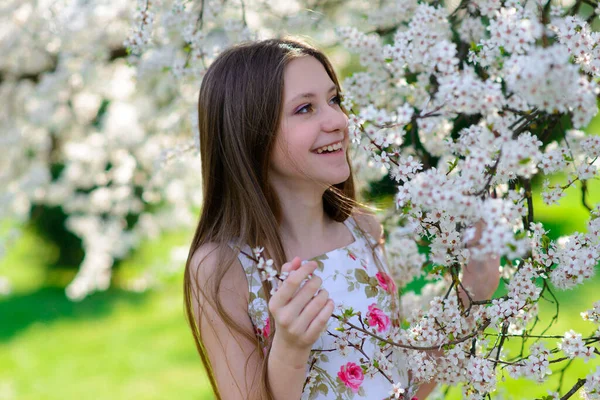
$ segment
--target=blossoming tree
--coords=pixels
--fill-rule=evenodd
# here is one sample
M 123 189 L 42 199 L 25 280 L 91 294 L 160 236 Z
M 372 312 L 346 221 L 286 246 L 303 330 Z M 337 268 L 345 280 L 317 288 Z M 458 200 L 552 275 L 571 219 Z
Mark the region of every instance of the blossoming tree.
M 189 147 L 190 120 L 188 116 L 188 105 L 197 86 L 186 88 L 177 81 L 136 79 L 135 71 L 128 66 L 126 49 L 123 44 L 131 25 L 132 5 L 117 1 L 88 2 L 15 0 L 4 2 L 0 8 L 0 94 L 4 106 L 0 112 L 0 142 L 4 148 L 0 160 L 0 220 L 28 221 L 32 207 L 60 208 L 66 215 L 66 228 L 80 238 L 85 255 L 76 277 L 67 288 L 68 297 L 75 300 L 109 286 L 115 260 L 124 258 L 144 239 L 155 237 L 166 229 L 188 226 L 195 220 L 190 208 L 200 204 L 201 195 L 193 175 L 180 173 L 195 168 L 198 159 L 187 152 L 176 158 L 172 155 Z M 0 257 L 19 232 L 1 225 Z M 173 159 L 166 168 L 164 162 Z

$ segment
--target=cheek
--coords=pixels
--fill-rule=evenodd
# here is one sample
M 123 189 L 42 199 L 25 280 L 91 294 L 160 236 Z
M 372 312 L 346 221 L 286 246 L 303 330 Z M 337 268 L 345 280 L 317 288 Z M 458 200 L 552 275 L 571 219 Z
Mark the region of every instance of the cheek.
M 294 155 L 293 147 L 293 143 L 290 142 L 289 138 L 284 135 L 279 135 L 274 143 L 270 158 L 271 164 L 271 168 L 281 173 L 289 173 L 291 168 L 292 164 L 296 163 L 296 158 Z
M 300 159 L 305 158 L 312 147 L 313 146 L 315 137 L 311 133 L 310 126 L 298 124 L 294 126 L 289 126 L 285 133 L 282 133 L 277 139 L 275 145 L 278 146 L 277 151 L 285 157 L 288 158 Z

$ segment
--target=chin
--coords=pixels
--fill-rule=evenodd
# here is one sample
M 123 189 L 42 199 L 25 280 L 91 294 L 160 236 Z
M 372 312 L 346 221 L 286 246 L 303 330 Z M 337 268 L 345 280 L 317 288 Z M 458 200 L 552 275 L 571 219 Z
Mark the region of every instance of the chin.
M 349 169 L 344 173 L 336 174 L 335 176 L 331 176 L 323 180 L 329 185 L 336 185 L 342 183 L 346 181 L 350 178 L 350 171 Z

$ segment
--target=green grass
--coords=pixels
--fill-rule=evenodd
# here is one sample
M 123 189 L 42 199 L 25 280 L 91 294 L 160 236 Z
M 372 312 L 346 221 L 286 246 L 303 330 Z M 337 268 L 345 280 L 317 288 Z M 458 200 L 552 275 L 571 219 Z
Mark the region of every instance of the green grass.
M 135 293 L 114 287 L 104 292 L 94 294 L 80 302 L 69 302 L 61 288 L 45 284 L 43 264 L 51 250 L 26 232 L 0 266 L 0 274 L 9 275 L 16 286 L 14 293 L 0 302 L 0 399 L 58 399 L 163 399 L 168 398 L 209 399 L 213 397 L 184 318 L 181 288 L 181 273 L 176 274 L 157 289 L 143 293 Z M 131 271 L 140 268 L 150 260 L 166 263 L 166 243 L 147 243 L 125 267 Z M 171 242 L 182 235 L 172 235 L 164 238 Z

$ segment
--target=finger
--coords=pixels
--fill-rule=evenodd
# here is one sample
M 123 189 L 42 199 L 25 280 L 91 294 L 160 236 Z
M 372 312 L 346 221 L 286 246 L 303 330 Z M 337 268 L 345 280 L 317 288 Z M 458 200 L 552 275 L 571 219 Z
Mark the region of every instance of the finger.
M 318 314 L 312 321 L 307 329 L 306 334 L 310 339 L 314 338 L 318 338 L 326 328 L 329 320 L 334 310 L 334 304 L 333 300 L 329 299 L 325 305 Z
M 283 282 L 289 275 L 289 273 L 293 271 L 298 269 L 302 264 L 300 263 L 302 263 L 299 257 L 295 257 L 295 258 L 288 262 L 283 265 L 280 272 L 277 283 L 277 287 L 278 289 L 280 285 L 279 282 Z
M 283 265 L 281 271 L 284 272 L 290 272 L 293 270 L 297 270 L 301 265 L 301 261 L 300 257 L 295 257 L 290 261 L 288 262 Z
M 278 309 L 287 304 L 294 295 L 301 284 L 307 277 L 309 274 L 313 273 L 317 266 L 317 262 L 309 262 L 299 268 L 299 269 L 292 271 L 270 300 L 269 305 L 269 309 L 273 314 L 273 311 Z
M 326 290 L 322 290 L 314 296 L 310 298 L 307 302 L 305 306 L 300 312 L 294 324 L 295 329 L 297 326 L 298 331 L 304 333 L 308 328 L 310 324 L 323 308 L 326 304 L 329 299 L 329 294 Z M 289 307 L 295 299 L 294 298 L 286 308 L 287 313 L 287 307 Z M 290 316 L 294 314 L 290 312 Z
M 319 276 L 314 276 L 305 283 L 291 299 L 285 307 L 287 309 L 289 309 L 290 314 L 295 315 L 300 315 L 303 309 L 308 306 L 309 302 L 315 297 L 315 295 L 322 285 L 322 280 Z

